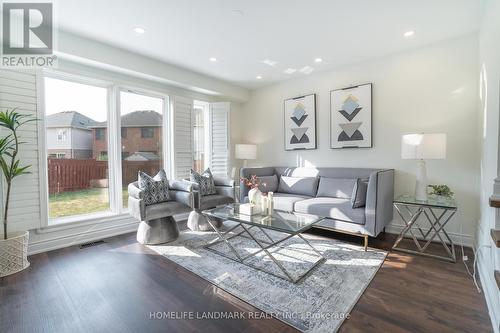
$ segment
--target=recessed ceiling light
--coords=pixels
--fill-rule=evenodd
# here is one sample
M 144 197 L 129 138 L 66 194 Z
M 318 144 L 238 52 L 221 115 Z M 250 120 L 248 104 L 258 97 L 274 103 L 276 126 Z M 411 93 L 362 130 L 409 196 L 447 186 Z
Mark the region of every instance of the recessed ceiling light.
M 283 72 L 286 74 L 292 74 L 296 72 L 297 70 L 293 68 L 288 68 Z
M 319 63 L 323 61 L 321 58 L 316 58 L 314 61 L 317 63 Z
M 402 35 L 405 37 L 410 37 L 414 35 L 415 33 L 415 31 L 413 30 L 411 30 L 406 32 Z
M 258 75 L 257 77 L 256 75 L 256 79 L 260 80 L 261 78 L 262 80 L 262 76 Z
M 143 34 L 145 33 L 145 29 L 141 27 L 134 27 L 133 29 L 135 33 L 139 34 Z
M 217 60 L 215 57 L 211 57 L 210 56 L 209 61 L 214 62 L 218 61 Z

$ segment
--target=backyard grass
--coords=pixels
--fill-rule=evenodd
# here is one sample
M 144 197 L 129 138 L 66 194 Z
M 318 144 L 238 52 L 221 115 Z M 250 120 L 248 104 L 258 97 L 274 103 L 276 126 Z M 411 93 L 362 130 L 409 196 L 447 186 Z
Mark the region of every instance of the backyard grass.
M 110 210 L 109 205 L 108 188 L 92 188 L 83 190 L 67 192 L 51 195 L 49 197 L 49 217 L 54 218 L 99 212 L 108 211 Z M 125 187 L 122 194 L 124 207 L 127 207 L 128 195 Z

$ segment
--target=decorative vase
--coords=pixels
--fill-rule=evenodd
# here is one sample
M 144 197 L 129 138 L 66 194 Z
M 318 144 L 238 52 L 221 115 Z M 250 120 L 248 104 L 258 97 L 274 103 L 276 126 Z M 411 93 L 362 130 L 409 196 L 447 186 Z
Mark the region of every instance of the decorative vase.
M 257 188 L 251 188 L 248 194 L 249 202 L 254 205 L 259 209 L 260 209 L 261 202 L 262 198 L 262 192 Z
M 27 259 L 27 255 L 29 238 L 29 231 L 13 233 L 7 240 L 0 239 L 0 277 L 2 277 L 10 275 L 26 269 L 30 264 Z

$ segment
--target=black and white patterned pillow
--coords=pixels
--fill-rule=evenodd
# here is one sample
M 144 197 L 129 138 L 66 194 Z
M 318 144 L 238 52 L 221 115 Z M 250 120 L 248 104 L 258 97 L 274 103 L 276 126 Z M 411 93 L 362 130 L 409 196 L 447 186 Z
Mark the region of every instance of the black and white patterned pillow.
M 169 183 L 165 172 L 163 169 L 158 172 L 156 176 L 152 177 L 145 173 L 139 170 L 138 177 L 138 181 L 139 189 L 143 190 L 144 194 L 144 200 L 146 205 L 154 204 L 171 200 L 169 190 Z
M 190 181 L 197 183 L 200 189 L 200 193 L 202 196 L 216 194 L 216 190 L 213 178 L 213 176 L 209 168 L 208 168 L 201 174 L 191 169 L 190 177 Z

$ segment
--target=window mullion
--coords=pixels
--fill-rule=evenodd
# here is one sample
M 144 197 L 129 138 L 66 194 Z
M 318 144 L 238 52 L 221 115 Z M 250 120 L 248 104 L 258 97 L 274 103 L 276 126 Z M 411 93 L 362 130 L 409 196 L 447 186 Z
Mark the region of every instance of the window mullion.
M 122 198 L 121 193 L 122 189 L 121 182 L 121 155 L 120 142 L 121 140 L 119 118 L 119 90 L 117 86 L 113 86 L 109 88 L 108 119 L 109 119 L 108 126 L 108 157 L 109 179 L 110 208 L 113 212 L 118 213 L 121 211 L 121 200 Z

